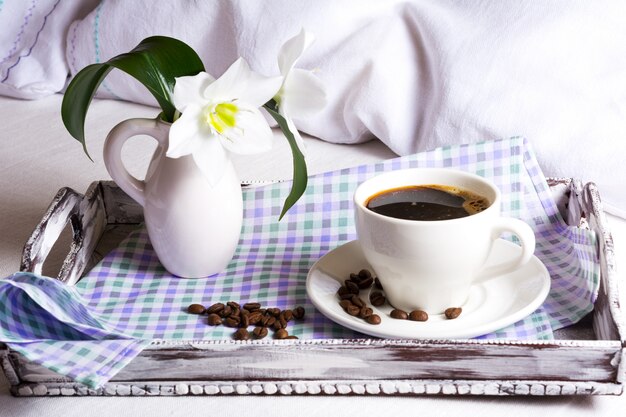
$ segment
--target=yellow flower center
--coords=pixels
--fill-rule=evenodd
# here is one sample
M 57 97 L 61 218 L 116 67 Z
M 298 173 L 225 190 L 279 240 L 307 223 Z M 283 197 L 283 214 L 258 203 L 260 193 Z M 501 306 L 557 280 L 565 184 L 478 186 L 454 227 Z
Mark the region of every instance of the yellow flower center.
M 216 105 L 209 105 L 204 110 L 204 121 L 216 131 L 221 134 L 228 128 L 232 128 L 236 126 L 236 115 L 239 110 L 237 106 L 229 101 L 224 103 L 220 103 Z

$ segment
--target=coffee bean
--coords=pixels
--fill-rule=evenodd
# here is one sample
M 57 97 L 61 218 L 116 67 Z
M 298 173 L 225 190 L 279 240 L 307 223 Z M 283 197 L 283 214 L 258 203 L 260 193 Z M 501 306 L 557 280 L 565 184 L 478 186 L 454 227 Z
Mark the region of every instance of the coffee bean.
M 207 321 L 209 325 L 216 326 L 222 324 L 222 320 L 223 320 L 218 314 L 214 313 L 210 314 L 209 315 Z
M 350 291 L 346 286 L 341 286 L 337 291 L 337 295 L 342 299 L 351 297 L 353 295 Z
M 410 312 L 408 318 L 413 321 L 417 321 L 424 322 L 428 320 L 428 315 L 425 311 L 421 310 L 415 310 Z
M 292 310 L 288 309 L 287 310 L 283 310 L 283 314 L 282 312 L 284 318 L 287 322 L 291 321 L 294 317 L 294 314 Z
M 381 319 L 379 315 L 375 314 L 372 314 L 365 319 L 368 323 L 373 325 L 377 325 L 381 323 Z
M 354 316 L 358 316 L 360 309 L 358 306 L 351 304 L 351 305 L 347 307 L 346 311 L 349 315 Z
M 348 308 L 349 307 L 353 305 L 351 301 L 349 300 L 341 300 L 339 303 L 340 307 L 341 306 L 346 312 Z
M 359 318 L 365 319 L 371 315 L 373 314 L 373 310 L 370 308 L 366 306 L 362 306 L 359 312 Z
M 234 309 L 238 309 L 240 308 L 240 304 L 237 304 L 239 303 L 233 301 L 229 301 L 228 303 L 227 301 L 227 305 Z
M 370 294 L 370 301 L 373 305 L 378 307 L 383 305 L 386 301 L 386 300 L 385 296 L 380 292 L 376 291 Z
M 236 340 L 248 340 L 250 339 L 250 335 L 247 329 L 243 328 L 239 328 L 234 334 L 235 341 Z
M 232 313 L 232 308 L 229 306 L 225 306 L 219 313 L 221 317 L 225 317 L 223 318 L 230 316 Z
M 405 320 L 408 319 L 408 315 L 405 311 L 397 309 L 395 309 L 391 311 L 390 316 L 395 319 Z
M 275 321 L 271 327 L 276 331 L 286 328 L 284 327 L 280 320 L 275 320 Z
M 355 295 L 353 295 L 353 296 L 350 300 L 353 304 L 359 307 L 359 308 L 364 306 L 365 305 L 364 301 L 357 296 Z
M 265 311 L 275 317 L 278 317 L 281 311 L 279 308 L 269 308 Z
M 303 319 L 305 315 L 305 309 L 301 306 L 297 306 L 293 311 L 294 318 L 298 320 Z
M 461 314 L 462 310 L 462 308 L 458 307 L 453 307 L 445 310 L 445 315 L 447 319 L 455 319 Z
M 261 326 L 257 327 L 253 330 L 253 334 L 256 339 L 262 339 L 267 336 L 268 332 L 267 328 L 265 327 L 259 327 Z
M 267 320 L 262 321 L 262 325 L 266 326 L 267 327 L 272 327 L 276 321 L 276 318 L 273 316 L 269 316 L 268 315 Z
M 379 307 L 385 304 L 386 300 L 384 296 L 376 298 L 373 301 L 372 299 L 372 304 L 377 307 Z
M 364 279 L 359 282 L 358 285 L 360 289 L 367 289 L 371 287 L 374 281 L 372 277 L 371 276 L 369 277 Z
M 222 303 L 215 303 L 208 308 L 207 311 L 208 314 L 212 314 L 216 313 L 218 314 L 224 309 L 225 305 Z
M 277 320 L 277 322 L 279 322 L 281 324 L 282 328 L 286 328 L 288 323 L 288 322 L 285 317 L 283 311 Z
M 232 300 L 225 303 L 216 303 L 207 308 L 199 304 L 192 304 L 187 309 L 190 313 L 197 314 L 208 314 L 207 323 L 214 326 L 222 324 L 229 327 L 245 329 L 252 324 L 263 330 L 255 330 L 259 334 L 254 337 L 261 338 L 266 337 L 269 327 L 274 328 L 277 332 L 285 329 L 291 320 L 304 318 L 305 312 L 304 307 L 299 306 L 294 309 L 286 309 L 282 312 L 280 308 L 275 307 L 271 308 L 262 308 L 261 304 L 257 302 L 250 302 L 243 304 L 243 308 L 238 302 Z M 243 338 L 237 340 L 247 340 L 251 335 L 246 337 L 244 331 L 236 333 L 236 338 Z M 354 314 L 358 307 L 353 305 L 349 300 L 344 300 L 352 306 L 350 309 Z M 345 293 L 348 298 L 352 298 L 353 294 L 345 288 Z
M 383 290 L 382 284 L 380 282 L 377 276 L 376 278 L 375 276 L 374 281 L 374 285 L 377 289 L 382 290 Z
M 374 291 L 370 293 L 370 301 L 373 298 L 377 298 L 381 296 L 385 296 L 379 291 Z
M 237 317 L 229 316 L 224 320 L 223 324 L 228 327 L 239 327 L 240 319 Z
M 240 317 L 240 322 L 239 326 L 242 328 L 247 328 L 250 324 L 249 318 L 249 314 L 241 314 Z
M 248 315 L 249 323 L 250 325 L 254 325 L 258 324 L 261 320 L 263 316 L 263 312 L 262 314 L 259 310 L 255 310 Z
M 358 276 L 362 279 L 367 279 L 372 277 L 372 275 L 370 271 L 366 269 L 361 269 L 358 274 Z
M 285 338 L 287 340 L 292 340 L 290 339 L 297 340 L 298 338 L 298 337 L 294 335 L 290 335 Z
M 357 284 L 352 281 L 348 280 L 347 279 L 344 283 L 349 292 L 353 294 L 358 295 L 359 293 L 359 288 Z
M 350 273 L 349 278 L 350 276 L 349 280 L 354 282 L 358 284 L 361 280 L 361 277 L 356 273 Z
M 187 311 L 188 313 L 192 314 L 196 314 L 200 315 L 205 313 L 206 311 L 205 307 L 203 305 L 197 304 L 192 304 L 188 306 Z
M 245 304 L 244 303 L 244 308 L 251 312 L 257 310 L 259 310 L 261 306 L 261 304 L 257 302 L 250 302 Z
M 274 334 L 274 338 L 279 339 L 285 339 L 289 336 L 288 332 L 284 329 L 278 329 Z
M 349 300 L 356 294 L 352 294 L 354 293 L 348 291 L 348 292 L 340 296 L 340 299 L 345 299 Z

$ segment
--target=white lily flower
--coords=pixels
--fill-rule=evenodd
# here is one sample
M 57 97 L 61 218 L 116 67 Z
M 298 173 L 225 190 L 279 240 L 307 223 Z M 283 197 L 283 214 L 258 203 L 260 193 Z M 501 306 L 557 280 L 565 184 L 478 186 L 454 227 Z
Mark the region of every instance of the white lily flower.
M 218 80 L 203 72 L 196 75 L 176 78 L 172 99 L 176 109 L 183 114 L 171 125 L 169 136 L 169 145 L 166 155 L 172 159 L 191 154 L 195 162 L 211 184 L 217 183 L 225 169 L 229 152 L 244 154 L 263 152 L 271 149 L 273 135 L 268 123 L 258 109 L 273 97 L 280 88 L 282 77 L 265 77 L 251 71 L 245 60 L 239 57 Z
M 300 33 L 283 44 L 278 56 L 278 61 L 280 72 L 283 77 L 283 82 L 278 92 L 274 98 L 278 106 L 279 112 L 286 120 L 291 131 L 294 135 L 300 149 L 304 154 L 304 143 L 291 118 L 306 118 L 320 111 L 326 104 L 326 94 L 321 80 L 310 71 L 294 67 L 299 58 L 315 39 L 313 34 L 302 29 Z

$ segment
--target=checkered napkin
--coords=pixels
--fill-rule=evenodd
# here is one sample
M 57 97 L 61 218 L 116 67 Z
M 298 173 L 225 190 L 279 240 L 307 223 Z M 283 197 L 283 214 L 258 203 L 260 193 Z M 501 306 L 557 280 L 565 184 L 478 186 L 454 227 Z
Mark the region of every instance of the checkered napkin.
M 574 323 L 592 310 L 598 287 L 599 267 L 595 249 L 596 237 L 591 231 L 567 226 L 559 214 L 548 187 L 529 145 L 523 137 L 467 145 L 460 145 L 313 176 L 303 197 L 279 223 L 278 218 L 284 197 L 288 194 L 290 183 L 280 183 L 244 190 L 244 222 L 237 252 L 225 272 L 205 279 L 190 280 L 174 278 L 161 267 L 143 228 L 133 233 L 115 250 L 110 253 L 72 289 L 50 279 L 19 273 L 0 282 L 0 338 L 29 359 L 90 386 L 102 385 L 141 351 L 153 339 L 222 339 L 231 337 L 233 328 L 207 326 L 205 318 L 185 313 L 185 307 L 192 303 L 210 304 L 232 300 L 242 303 L 256 301 L 268 306 L 287 308 L 302 305 L 307 310 L 306 320 L 289 323 L 290 333 L 308 339 L 367 337 L 332 322 L 314 308 L 306 296 L 305 281 L 308 271 L 315 261 L 329 251 L 355 238 L 351 197 L 358 184 L 379 172 L 414 167 L 451 167 L 473 172 L 493 180 L 502 192 L 503 215 L 521 218 L 533 226 L 537 239 L 536 254 L 551 272 L 552 290 L 543 305 L 527 318 L 482 338 L 550 339 L 554 330 Z

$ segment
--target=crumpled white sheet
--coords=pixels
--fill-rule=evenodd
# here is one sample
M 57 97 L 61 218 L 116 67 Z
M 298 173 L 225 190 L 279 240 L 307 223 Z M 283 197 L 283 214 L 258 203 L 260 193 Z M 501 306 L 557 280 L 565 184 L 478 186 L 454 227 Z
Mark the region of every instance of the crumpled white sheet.
M 356 143 L 378 138 L 400 155 L 431 149 L 439 146 L 521 135 L 530 139 L 546 175 L 572 177 L 597 182 L 608 210 L 626 218 L 626 163 L 626 47 L 626 3 L 620 0 L 542 2 L 445 0 L 440 1 L 302 0 L 203 2 L 138 0 L 131 2 L 107 0 L 67 31 L 67 62 L 72 73 L 93 62 L 100 62 L 132 48 L 143 38 L 157 34 L 178 37 L 197 49 L 211 75 L 218 76 L 239 56 L 246 58 L 254 69 L 267 75 L 278 74 L 276 56 L 281 44 L 304 27 L 319 38 L 297 65 L 303 68 L 314 69 L 328 88 L 328 107 L 314 118 L 295 121 L 300 130 L 329 142 Z M 113 70 L 101 88 L 99 96 L 155 104 L 148 92 L 127 75 Z
M 68 27 L 74 19 L 81 18 L 93 9 L 99 1 L 95 0 L 67 1 L 54 0 L 5 1 L 0 0 L 0 95 L 19 98 L 36 99 L 56 93 L 63 89 L 70 70 L 65 60 L 65 40 Z

